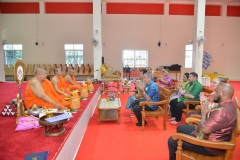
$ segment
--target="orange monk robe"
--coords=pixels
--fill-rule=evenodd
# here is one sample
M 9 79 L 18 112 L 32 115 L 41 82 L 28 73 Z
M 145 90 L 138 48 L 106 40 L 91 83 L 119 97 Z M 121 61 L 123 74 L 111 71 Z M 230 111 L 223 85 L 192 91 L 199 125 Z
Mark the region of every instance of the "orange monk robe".
M 66 81 L 66 85 L 67 87 L 70 91 L 75 90 L 79 90 L 77 91 L 81 92 L 81 88 L 80 83 L 79 85 L 75 78 L 75 76 L 66 75 L 66 76 L 70 76 L 72 80 L 74 83 L 74 85 L 73 85 L 69 82 L 65 80 Z
M 60 94 L 56 92 L 52 84 L 52 82 L 47 79 L 45 79 L 42 84 L 45 94 L 49 96 L 51 99 L 57 99 L 61 105 L 62 104 L 64 106 L 68 106 L 68 107 L 70 106 L 70 102 L 68 101 L 64 101 L 62 100 L 66 97 L 65 96 Z
M 58 85 L 58 89 L 67 94 L 70 94 L 70 90 L 69 92 L 66 81 L 61 75 L 58 80 L 57 87 Z
M 29 85 L 29 82 L 26 87 L 25 94 L 25 105 L 26 109 L 27 109 L 31 108 L 35 103 L 37 106 L 41 106 L 42 108 L 46 107 L 47 108 L 56 108 L 55 106 L 50 103 L 45 101 L 41 99 L 35 95 L 34 94 L 31 89 Z M 64 105 L 60 103 L 60 101 L 56 98 L 55 98 L 52 100 L 61 105 L 61 108 L 64 108 Z M 49 97 L 52 98 L 54 97 Z

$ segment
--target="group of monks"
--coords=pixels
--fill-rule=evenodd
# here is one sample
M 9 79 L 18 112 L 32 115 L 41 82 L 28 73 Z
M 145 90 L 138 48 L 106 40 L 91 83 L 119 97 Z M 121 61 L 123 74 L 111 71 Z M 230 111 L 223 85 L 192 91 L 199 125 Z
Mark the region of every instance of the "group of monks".
M 66 107 L 70 107 L 70 102 L 68 101 L 64 101 L 64 98 L 70 97 L 71 95 L 71 91 L 76 90 L 80 91 L 81 93 L 81 86 L 76 80 L 74 75 L 74 71 L 73 69 L 69 69 L 66 75 L 63 78 L 61 68 L 54 68 L 54 72 L 55 74 L 51 81 L 47 79 L 47 73 L 45 69 L 41 68 L 37 68 L 35 71 L 34 77 L 31 78 L 28 82 L 25 92 L 25 105 L 26 109 L 30 108 L 35 104 L 44 108 L 56 108 L 60 110 Z

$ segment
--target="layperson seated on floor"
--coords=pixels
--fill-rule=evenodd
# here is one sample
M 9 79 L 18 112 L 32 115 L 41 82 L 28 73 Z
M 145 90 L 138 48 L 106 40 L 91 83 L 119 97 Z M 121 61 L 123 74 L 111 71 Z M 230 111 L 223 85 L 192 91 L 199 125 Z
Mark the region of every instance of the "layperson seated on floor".
M 208 102 L 214 102 L 214 97 L 215 91 L 218 85 L 222 82 L 222 83 L 226 83 L 228 82 L 228 78 L 224 76 L 219 76 L 215 78 L 214 78 L 212 82 L 211 83 L 211 84 L 213 91 L 210 95 L 206 96 L 204 92 L 201 92 L 199 96 L 200 97 L 200 101 L 201 103 Z M 194 108 L 198 110 L 199 111 L 191 112 L 186 116 L 189 117 L 194 114 L 195 115 L 201 115 L 201 105 L 198 105 Z
M 143 76 L 143 82 L 146 84 L 145 87 L 141 86 L 139 86 L 139 90 L 140 89 L 142 93 L 144 98 L 143 101 L 145 101 L 158 102 L 160 99 L 158 92 L 158 87 L 156 83 L 152 81 L 152 73 L 145 73 Z M 142 117 L 141 110 L 142 112 L 142 107 L 139 105 L 140 101 L 134 101 L 132 104 L 133 111 L 135 114 L 138 121 L 136 124 L 136 126 L 142 126 Z M 145 110 L 148 111 L 154 111 L 158 109 L 158 105 L 153 105 L 151 106 L 145 106 Z M 145 124 L 147 123 L 145 120 Z
M 81 88 L 82 88 L 80 84 L 77 82 L 74 74 L 74 70 L 73 69 L 69 69 L 67 73 L 64 77 L 64 78 L 66 82 L 66 87 L 69 88 L 70 91 L 75 90 L 79 90 L 77 91 L 81 92 Z
M 170 119 L 171 123 L 170 121 L 171 124 L 176 124 L 180 122 L 182 117 L 182 109 L 186 108 L 184 101 L 199 101 L 199 95 L 201 91 L 202 93 L 202 85 L 199 83 L 198 78 L 198 74 L 195 72 L 191 72 L 189 76 L 189 83 L 187 83 L 185 90 L 179 90 L 182 96 L 179 98 L 172 99 L 170 102 L 170 110 L 172 118 Z M 196 108 L 195 107 L 195 105 L 189 105 L 190 109 Z
M 163 76 L 159 78 L 158 77 L 159 85 L 162 87 L 171 87 L 173 84 L 172 78 L 169 74 L 169 69 L 165 68 L 167 69 L 163 69 L 164 75 L 165 76 Z
M 214 97 L 214 101 L 218 103 L 215 108 L 211 108 L 212 104 L 211 102 L 204 102 L 201 108 L 201 121 L 197 127 L 190 125 L 181 125 L 177 127 L 177 132 L 182 133 L 196 137 L 202 139 L 213 141 L 229 141 L 233 130 L 235 126 L 236 122 L 237 116 L 236 110 L 233 104 L 232 99 L 234 93 L 234 89 L 230 84 L 224 83 L 220 83 L 217 87 L 215 91 Z M 184 150 L 188 150 L 194 152 L 206 155 L 218 155 L 223 154 L 223 150 L 219 150 L 200 146 L 184 142 L 182 146 Z M 170 137 L 168 141 L 168 145 L 170 157 L 170 160 L 175 160 L 176 158 L 177 142 Z
M 46 90 L 50 90 L 50 88 L 46 87 L 43 86 L 43 83 L 47 76 L 47 71 L 41 68 L 37 68 L 34 74 L 34 77 L 33 77 L 28 81 L 25 92 L 25 103 L 26 109 L 28 109 L 32 107 L 35 103 L 38 106 L 49 108 L 56 108 L 60 110 L 60 109 L 65 107 L 65 104 L 63 103 L 52 94 L 51 91 L 47 92 Z
M 141 70 L 139 74 L 139 78 L 134 81 L 136 92 L 136 94 L 134 94 L 128 97 L 127 103 L 126 105 L 126 109 L 132 109 L 131 106 L 132 108 L 132 103 L 140 98 L 140 97 L 137 96 L 141 96 L 142 98 L 142 93 L 140 89 L 138 88 L 143 88 L 145 87 L 145 83 L 143 81 L 143 76 L 146 72 L 147 74 L 147 70 Z
M 70 91 L 67 87 L 66 81 L 65 80 L 62 76 L 62 73 L 61 68 L 56 67 L 55 69 L 54 67 L 54 74 L 55 74 L 51 80 L 52 83 L 54 88 L 56 91 L 58 93 L 65 96 L 66 97 L 70 97 Z

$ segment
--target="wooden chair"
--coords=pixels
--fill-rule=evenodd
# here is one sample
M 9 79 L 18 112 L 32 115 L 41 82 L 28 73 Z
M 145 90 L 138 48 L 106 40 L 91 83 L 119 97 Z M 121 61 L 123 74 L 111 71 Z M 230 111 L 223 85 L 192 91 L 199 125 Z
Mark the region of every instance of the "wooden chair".
M 201 120 L 201 115 L 192 114 L 191 116 L 186 118 L 185 122 L 188 124 L 197 126 L 198 124 Z
M 28 76 L 32 76 L 34 71 L 34 65 L 32 64 L 28 64 L 27 66 L 27 70 L 26 75 Z
M 67 65 L 63 64 L 65 65 L 62 65 L 62 74 L 63 76 L 66 75 L 66 74 L 68 70 L 68 69 Z
M 74 72 L 75 77 L 76 76 L 79 75 L 79 68 L 78 64 L 75 64 L 73 68 Z
M 190 112 L 194 112 L 198 110 L 199 109 L 191 109 L 188 107 L 192 104 L 196 105 L 200 105 L 200 101 L 185 101 L 184 104 L 186 105 L 186 109 L 182 109 L 183 113 L 187 116 Z M 210 94 L 214 91 L 212 90 L 207 88 L 203 88 L 203 92 L 209 94 Z
M 10 68 L 6 63 L 4 66 L 5 76 L 12 76 L 14 75 L 11 75 Z
M 44 64 L 40 64 L 40 68 L 42 68 L 46 70 L 46 65 Z
M 54 76 L 55 75 L 54 70 L 55 67 L 57 67 L 53 64 L 54 65 L 49 64 L 49 76 Z
M 172 93 L 178 90 L 177 88 L 178 80 L 176 79 L 172 79 L 173 85 L 169 87 L 164 87 L 168 89 L 172 92 Z
M 178 140 L 178 145 L 176 153 L 176 159 L 179 160 L 231 160 L 233 155 L 234 150 L 237 142 L 237 137 L 239 136 L 240 132 L 240 105 L 236 97 L 234 99 L 234 104 L 236 108 L 237 116 L 237 122 L 235 128 L 232 133 L 231 138 L 229 142 L 215 142 L 207 140 L 199 139 L 185 134 L 179 133 L 174 134 L 172 137 L 174 140 Z M 204 155 L 189 151 L 185 150 L 183 150 L 182 145 L 182 141 L 185 141 L 189 143 L 194 144 L 201 146 L 206 147 L 217 149 L 225 150 L 225 153 L 221 155 L 215 156 L 210 156 Z
M 93 76 L 94 74 L 94 67 L 93 63 L 90 67 L 90 75 Z
M 142 106 L 142 112 L 141 110 L 142 116 L 142 130 L 144 130 L 145 118 L 148 117 L 156 117 L 156 120 L 159 116 L 163 116 L 164 120 L 163 121 L 164 130 L 166 130 L 166 124 L 168 112 L 168 106 L 171 93 L 169 90 L 158 85 L 158 91 L 160 99 L 160 101 L 158 102 L 154 102 L 144 101 L 140 102 L 140 106 Z M 145 111 L 145 105 L 157 105 L 159 106 L 157 110 L 155 111 Z
M 84 75 L 85 69 L 84 64 L 81 64 L 80 68 L 79 66 L 79 75 Z
M 85 64 L 85 68 L 84 75 L 90 75 L 90 68 L 89 64 Z
M 9 66 L 9 75 L 13 76 L 14 74 L 14 66 L 15 65 L 11 64 Z

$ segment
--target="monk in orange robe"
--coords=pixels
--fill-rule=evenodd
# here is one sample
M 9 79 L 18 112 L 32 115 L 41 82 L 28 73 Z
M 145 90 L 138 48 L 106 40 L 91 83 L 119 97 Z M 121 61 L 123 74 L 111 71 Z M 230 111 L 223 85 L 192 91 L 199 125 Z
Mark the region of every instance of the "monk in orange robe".
M 55 98 L 53 100 L 53 96 L 49 96 L 45 93 L 43 88 L 42 83 L 46 78 L 47 76 L 47 71 L 41 68 L 37 68 L 35 72 L 34 77 L 29 80 L 25 91 L 25 105 L 27 109 L 31 108 L 35 103 L 38 106 L 49 108 L 56 108 L 59 110 L 62 108 L 64 108 L 64 106 L 59 100 Z
M 45 79 L 42 84 L 45 94 L 47 94 L 51 99 L 55 99 L 57 101 L 61 101 L 59 102 L 65 106 L 69 107 L 70 106 L 70 102 L 68 101 L 66 101 L 62 100 L 66 97 L 63 95 L 61 95 L 56 92 L 50 80 L 46 79 Z
M 55 75 L 52 79 L 51 81 L 55 90 L 58 94 L 63 95 L 66 97 L 70 97 L 70 91 L 67 87 L 67 86 L 66 82 L 62 76 L 62 73 L 61 68 L 54 68 L 54 71 Z
M 81 92 L 81 86 L 76 80 L 74 75 L 74 71 L 73 69 L 69 69 L 67 73 L 64 77 L 64 80 L 65 78 L 67 88 L 71 91 L 74 90 L 79 90 L 77 91 Z

